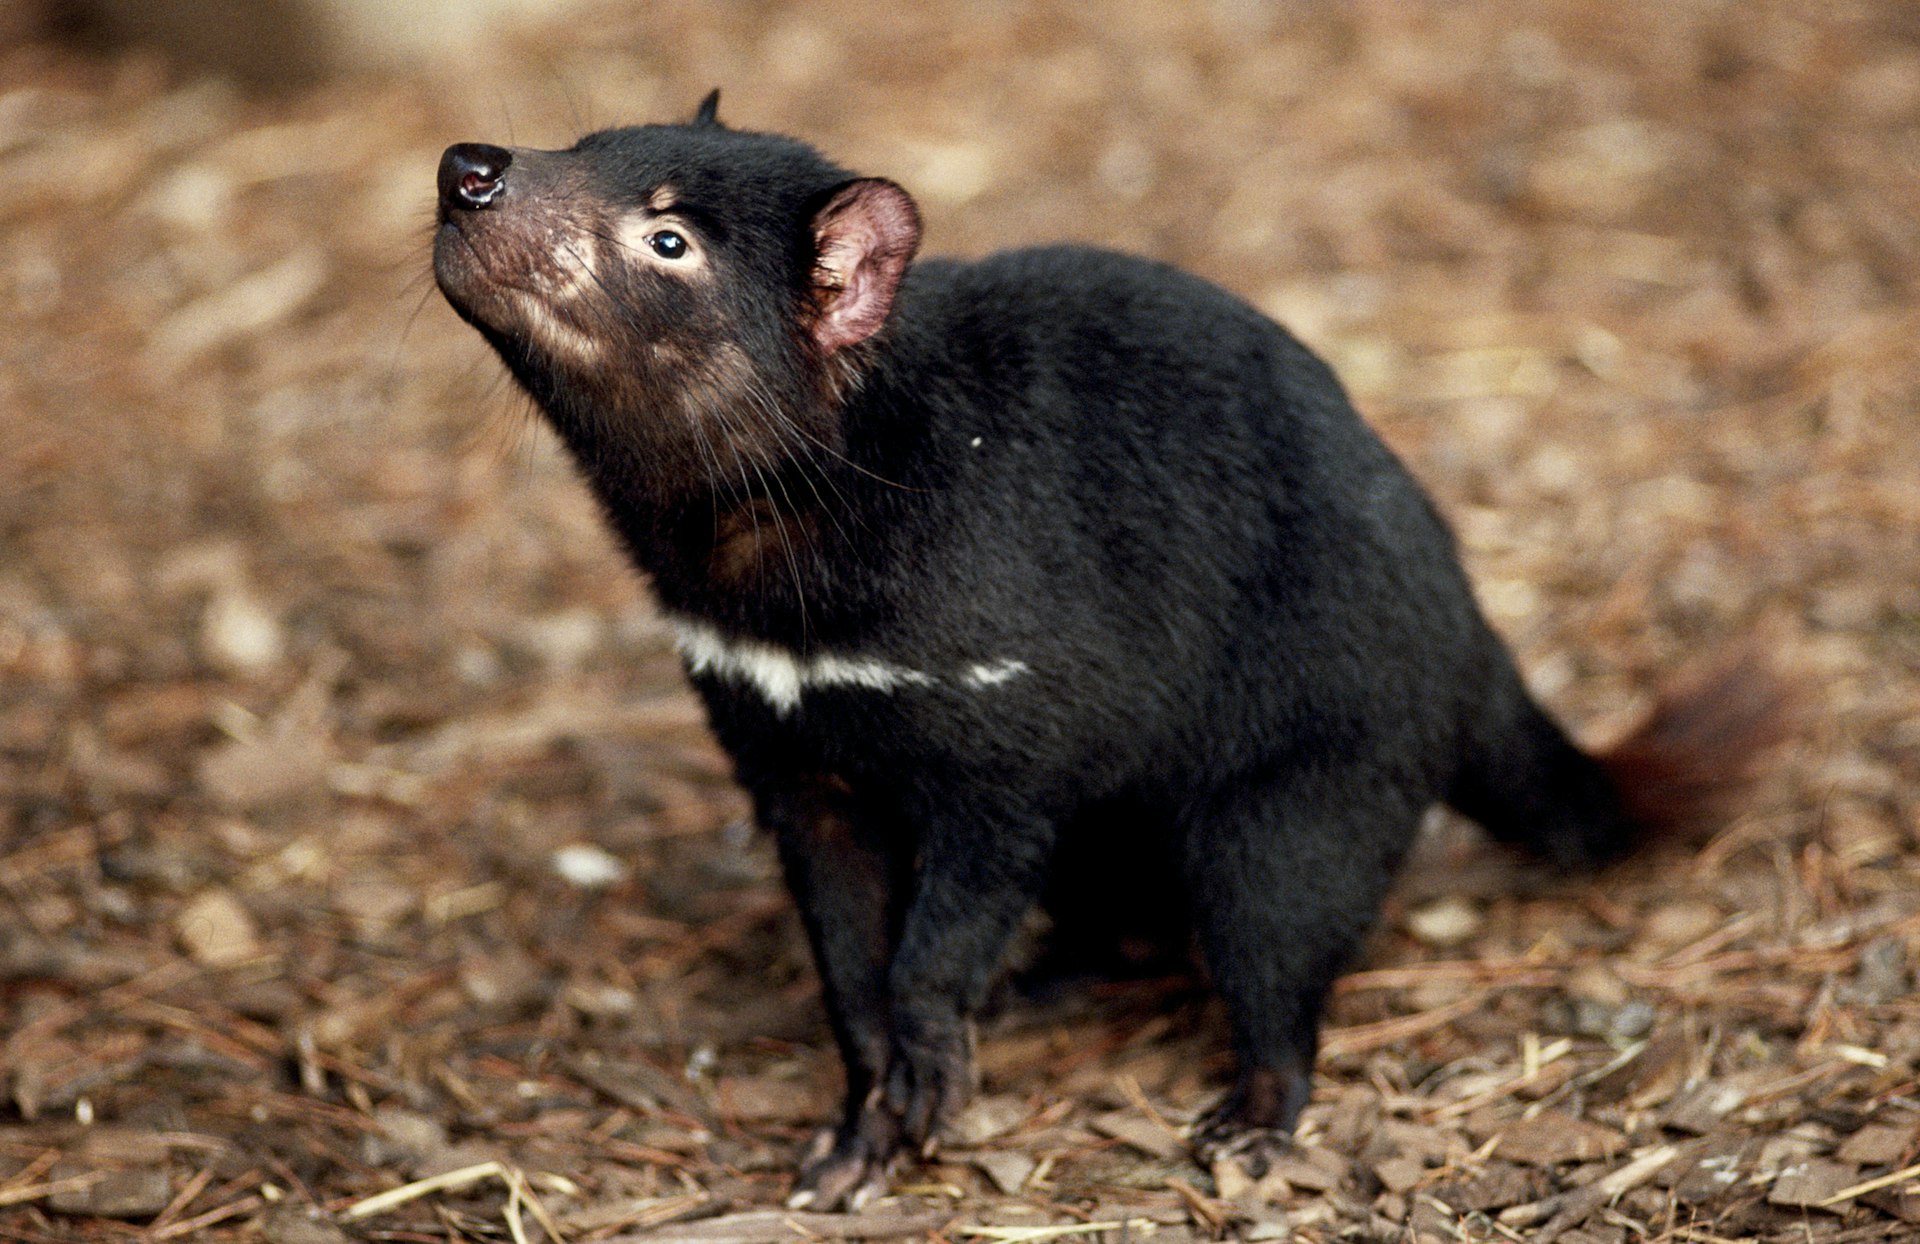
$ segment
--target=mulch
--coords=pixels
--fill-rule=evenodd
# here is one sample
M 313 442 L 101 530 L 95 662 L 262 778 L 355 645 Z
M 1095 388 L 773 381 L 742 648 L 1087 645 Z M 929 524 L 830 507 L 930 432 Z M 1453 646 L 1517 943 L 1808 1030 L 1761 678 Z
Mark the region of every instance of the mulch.
M 506 36 L 490 58 L 337 76 L 276 93 L 242 88 L 151 52 L 28 41 L 0 50 L 0 1141 L 0 1241 L 391 1241 L 1160 1240 L 1881 1241 L 1920 1235 L 1920 358 L 1920 24 L 1904 2 L 1740 3 L 1007 4 L 946 11 L 868 0 L 789 6 L 668 0 Z M 435 160 L 456 139 L 563 145 L 584 125 L 683 115 L 715 83 L 735 124 L 791 130 L 919 195 L 936 253 L 1070 237 L 1166 257 L 1241 291 L 1324 352 L 1455 523 L 1483 601 L 1543 696 L 1589 740 L 1617 736 L 1664 682 L 1755 636 L 1808 702 L 1798 732 L 1741 817 L 1698 850 L 1664 849 L 1593 879 L 1543 876 L 1438 816 L 1364 961 L 1341 983 L 1298 1149 L 1265 1173 L 1196 1166 L 1183 1136 L 1228 1073 L 1221 1016 L 1190 979 L 1007 997 L 981 1033 L 982 1092 L 941 1151 L 858 1216 L 781 1211 L 799 1145 L 832 1109 L 839 1077 L 798 926 L 652 610 L 558 450 L 424 276 Z

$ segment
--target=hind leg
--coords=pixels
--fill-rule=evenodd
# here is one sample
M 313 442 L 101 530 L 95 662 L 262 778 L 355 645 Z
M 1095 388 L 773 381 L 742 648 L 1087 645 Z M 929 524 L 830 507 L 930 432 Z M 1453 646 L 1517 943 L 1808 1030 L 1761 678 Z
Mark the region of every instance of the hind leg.
M 1238 1063 L 1235 1086 L 1195 1133 L 1198 1147 L 1206 1159 L 1243 1154 L 1263 1168 L 1268 1152 L 1286 1143 L 1310 1092 L 1321 1015 L 1331 983 L 1352 959 L 1375 920 L 1388 885 L 1419 820 L 1418 801 L 1398 796 L 1388 775 L 1356 768 L 1238 788 L 1210 801 L 1187 826 L 1185 864 L 1190 898 L 1208 969 L 1226 1008 Z
M 1555 865 L 1567 868 L 1594 867 L 1622 856 L 1632 848 L 1640 832 L 1622 804 L 1615 784 L 1597 761 L 1579 749 L 1529 695 L 1509 660 L 1505 660 L 1471 727 L 1469 744 L 1459 771 L 1445 797 L 1450 805 L 1481 825 L 1498 840 L 1517 844 Z

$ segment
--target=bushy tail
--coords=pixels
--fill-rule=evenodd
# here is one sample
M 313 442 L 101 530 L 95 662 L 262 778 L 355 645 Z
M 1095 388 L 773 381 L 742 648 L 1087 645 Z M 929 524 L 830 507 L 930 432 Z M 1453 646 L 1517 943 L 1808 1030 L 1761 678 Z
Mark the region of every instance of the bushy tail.
M 1674 683 L 1659 697 L 1649 717 L 1616 745 L 1592 753 L 1577 746 L 1528 694 L 1512 669 L 1489 690 L 1477 737 L 1452 785 L 1447 801 L 1500 839 L 1520 846 L 1556 865 L 1573 868 L 1600 867 L 1655 839 L 1698 840 L 1719 827 L 1736 811 L 1768 760 L 1793 728 L 1795 696 L 1754 645 Z
M 1755 646 L 1748 646 L 1711 666 L 1690 673 L 1663 690 L 1648 718 L 1619 742 L 1596 756 L 1617 790 L 1622 804 L 1647 838 L 1700 838 L 1731 819 L 1791 732 L 1798 715 L 1798 695 Z

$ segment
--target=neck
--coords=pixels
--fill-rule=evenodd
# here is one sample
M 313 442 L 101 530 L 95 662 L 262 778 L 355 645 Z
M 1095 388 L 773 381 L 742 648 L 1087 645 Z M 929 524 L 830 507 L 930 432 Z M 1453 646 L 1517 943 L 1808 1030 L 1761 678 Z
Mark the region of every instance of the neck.
M 869 530 L 861 515 L 869 482 L 835 450 L 793 451 L 783 455 L 756 454 L 709 444 L 688 455 L 672 444 L 653 452 L 628 442 L 612 448 L 563 432 L 583 472 L 638 567 L 649 576 L 662 606 L 678 615 L 702 619 L 728 632 L 769 638 L 798 646 L 835 612 L 836 596 L 859 583 L 839 568 L 862 563 L 868 555 L 851 541 Z
M 886 453 L 892 425 L 849 367 L 828 371 L 820 385 L 772 386 L 761 375 L 728 391 L 709 386 L 690 403 L 688 386 L 630 385 L 606 394 L 576 383 L 559 390 L 528 385 L 575 458 L 633 559 L 650 578 L 664 608 L 732 632 L 803 647 L 838 620 L 857 627 L 893 534 L 878 510 L 902 488 L 874 455 Z

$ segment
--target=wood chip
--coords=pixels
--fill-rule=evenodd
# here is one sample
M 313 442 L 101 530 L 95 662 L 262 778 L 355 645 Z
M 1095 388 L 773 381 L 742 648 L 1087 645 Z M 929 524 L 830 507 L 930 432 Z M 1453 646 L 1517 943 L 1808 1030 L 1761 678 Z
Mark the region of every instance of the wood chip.
M 1712 1204 L 1727 1196 L 1732 1189 L 1743 1184 L 1752 1173 L 1752 1143 L 1739 1136 L 1723 1135 L 1709 1139 L 1684 1162 L 1675 1163 L 1663 1176 L 1672 1175 L 1671 1193 L 1680 1204 L 1691 1206 Z
M 1372 1169 L 1383 1185 L 1392 1193 L 1404 1193 L 1416 1186 L 1426 1177 L 1427 1169 L 1423 1164 L 1408 1158 L 1396 1157 L 1383 1160 L 1375 1164 Z
M 1440 1028 L 1486 1004 L 1483 996 L 1473 996 L 1433 1009 L 1366 1024 L 1328 1030 L 1321 1036 L 1322 1055 L 1328 1057 L 1344 1057 L 1380 1049 Z
M 293 251 L 272 264 L 227 283 L 202 298 L 179 309 L 154 326 L 148 347 L 149 358 L 159 371 L 173 371 L 197 356 L 229 341 L 260 330 L 292 314 L 321 288 L 329 270 L 320 249 L 309 247 Z
M 1009 1094 L 991 1094 L 978 1097 L 968 1104 L 948 1126 L 945 1135 L 946 1142 L 964 1148 L 979 1145 L 998 1138 L 1014 1130 L 1031 1117 L 1032 1112 L 1025 1099 Z
M 1630 1059 L 1616 1066 L 1588 1086 L 1593 1099 L 1605 1103 L 1627 1100 L 1637 1108 L 1648 1109 L 1670 1100 L 1684 1086 L 1695 1051 L 1693 1043 L 1685 1032 L 1675 1026 L 1657 1033 L 1644 1043 Z
M 816 1122 L 826 1117 L 834 1104 L 826 1087 L 820 1083 L 763 1076 L 723 1078 L 716 1087 L 715 1100 L 724 1113 L 743 1122 Z
M 1920 1193 L 1909 1192 L 1902 1188 L 1892 1187 L 1864 1194 L 1860 1198 L 1861 1202 L 1903 1222 L 1911 1224 L 1920 1224 Z
M 224 671 L 242 676 L 257 677 L 268 673 L 280 662 L 285 648 L 285 639 L 278 621 L 270 610 L 252 593 L 242 589 L 230 588 L 215 594 L 203 617 L 200 638 L 201 649 L 209 663 Z
M 1475 589 L 1545 703 L 1598 748 L 1629 733 L 1664 679 L 1776 612 L 1753 646 L 1808 691 L 1808 714 L 1738 820 L 1586 881 L 1537 872 L 1454 816 L 1433 816 L 1358 969 L 1335 985 L 1297 1150 L 1257 1182 L 1236 1164 L 1208 1184 L 1174 1140 L 1233 1074 L 1218 1003 L 1196 979 L 1076 984 L 1009 1004 L 981 1030 L 985 1085 L 939 1162 L 902 1161 L 879 1221 L 931 1207 L 1008 1239 L 1139 1243 L 1227 1235 L 1311 1241 L 1856 1244 L 1918 1238 L 1919 962 L 1920 645 L 1920 232 L 1912 228 L 1920 59 L 1903 0 L 1837 5 L 1613 5 L 1549 3 L 1113 5 L 1031 0 L 1007 23 L 968 21 L 965 5 L 608 5 L 566 0 L 477 59 L 451 15 L 474 1 L 0 0 L 0 427 L 0 1233 L 80 1244 L 473 1240 L 541 1244 L 536 1195 L 575 1244 L 726 1212 L 719 1234 L 849 1237 L 874 1218 L 780 1215 L 801 1152 L 843 1083 L 801 920 L 780 884 L 777 843 L 728 827 L 748 810 L 658 607 L 546 422 L 431 284 L 426 252 L 435 156 L 452 138 L 569 140 L 625 99 L 639 121 L 685 117 L 700 89 L 761 67 L 728 122 L 795 131 L 922 196 L 931 250 L 968 254 L 1071 237 L 1165 257 L 1246 295 L 1319 347 L 1458 533 Z M 281 43 L 247 27 L 313 9 L 408 19 L 433 42 L 355 76 L 281 74 L 256 91 L 210 59 L 270 63 Z M 824 504 L 822 537 L 869 540 L 829 483 L 916 504 L 823 451 L 770 485 L 782 504 Z M 359 1223 L 310 1213 L 458 1168 L 494 1172 Z M 56 21 L 73 8 L 142 17 L 75 48 Z M 1497 1229 L 1433 1198 L 1495 1204 L 1539 1184 Z M 1146 932 L 1164 895 L 1095 891 Z M 1167 1175 L 1230 1195 L 1183 1201 Z
M 1558 1111 L 1544 1111 L 1532 1117 L 1499 1126 L 1490 1133 L 1499 1138 L 1497 1153 L 1508 1160 L 1534 1166 L 1544 1167 L 1611 1157 L 1626 1147 L 1626 1138 L 1616 1129 Z
M 569 1233 L 582 1232 L 603 1233 L 611 1229 L 653 1227 L 691 1216 L 714 1203 L 704 1193 L 668 1197 L 627 1197 L 612 1201 L 582 1206 L 559 1217 L 560 1226 Z
M 1824 1159 L 1810 1159 L 1788 1167 L 1776 1178 L 1768 1192 L 1767 1200 L 1770 1204 L 1798 1208 L 1828 1208 L 1837 1213 L 1844 1212 L 1844 1206 L 1833 1203 L 1837 1194 L 1859 1182 L 1859 1168 Z
M 1406 918 L 1406 930 L 1416 940 L 1428 946 L 1443 948 L 1460 945 L 1472 939 L 1480 930 L 1484 922 L 1484 917 L 1478 907 L 1467 899 L 1457 896 L 1447 896 L 1413 909 Z
M 1589 1185 L 1535 1202 L 1514 1206 L 1501 1212 L 1498 1217 L 1502 1224 L 1523 1228 L 1541 1224 L 1535 1236 L 1535 1244 L 1549 1244 L 1603 1206 L 1650 1180 L 1678 1156 L 1678 1147 L 1671 1145 L 1661 1145 L 1643 1151 L 1627 1163 Z
M 46 1201 L 52 1208 L 67 1214 L 88 1214 L 117 1219 L 141 1219 L 153 1217 L 166 1208 L 172 1199 L 171 1181 L 166 1170 L 158 1167 L 106 1172 L 103 1176 L 84 1185 L 55 1192 Z
M 1270 1164 L 1269 1172 L 1285 1180 L 1289 1186 L 1316 1191 L 1327 1191 L 1339 1186 L 1349 1172 L 1348 1162 L 1343 1156 L 1319 1149 L 1312 1158 L 1303 1151 L 1281 1156 Z
M 1920 1181 L 1920 1164 L 1874 1177 L 1845 1187 L 1830 1194 L 1822 1205 L 1832 1205 L 1871 1192 Z
M 1216 1194 L 1222 1201 L 1235 1202 L 1254 1189 L 1255 1182 L 1238 1161 L 1230 1158 L 1212 1162 L 1211 1170 Z
M 794 1211 L 752 1211 L 721 1216 L 692 1223 L 665 1226 L 648 1232 L 609 1236 L 604 1244 L 776 1244 L 813 1239 L 846 1240 L 892 1239 L 923 1236 L 940 1230 L 953 1220 L 952 1211 L 907 1209 L 888 1206 L 872 1208 L 861 1214 L 837 1214 Z
M 1714 1131 L 1723 1118 L 1745 1102 L 1751 1091 L 1746 1085 L 1722 1079 L 1706 1082 L 1677 1098 L 1669 1109 L 1663 1123 L 1669 1128 L 1698 1135 L 1705 1135 Z
M 395 1105 L 383 1105 L 374 1113 L 374 1120 L 379 1126 L 381 1135 L 367 1137 L 368 1160 L 382 1162 L 400 1159 L 416 1164 L 436 1158 L 448 1148 L 448 1134 L 445 1124 L 439 1119 Z
M 266 1244 L 350 1244 L 350 1238 L 330 1217 L 309 1207 L 284 1202 L 261 1216 L 259 1228 Z
M 1152 1156 L 1163 1159 L 1170 1159 L 1185 1153 L 1185 1143 L 1177 1134 L 1133 1111 L 1115 1111 L 1097 1116 L 1090 1121 L 1091 1126 L 1100 1133 L 1122 1141 Z
M 255 737 L 231 741 L 206 752 L 195 769 L 200 786 L 213 800 L 225 807 L 247 810 L 280 804 L 314 793 L 325 785 L 331 757 L 331 742 L 317 730 L 266 731 Z
M 650 1113 L 666 1106 L 684 1115 L 705 1120 L 711 1110 L 695 1089 L 685 1081 L 649 1063 L 637 1060 L 615 1061 L 590 1053 L 568 1061 L 566 1065 L 569 1072 L 583 1084 L 622 1104 Z
M 1175 1177 L 1166 1179 L 1166 1186 L 1178 1194 L 1187 1207 L 1195 1223 L 1216 1237 L 1223 1233 L 1227 1223 L 1232 1217 L 1231 1207 L 1201 1193 L 1185 1180 Z
M 1869 1124 L 1849 1135 L 1834 1153 L 1836 1161 L 1862 1166 L 1895 1165 L 1903 1160 L 1914 1145 L 1917 1131 L 1910 1125 Z
M 1433 1196 L 1460 1212 L 1499 1210 L 1536 1200 L 1552 1188 L 1552 1181 L 1544 1171 L 1504 1161 L 1494 1161 L 1486 1164 L 1479 1174 L 1437 1184 L 1432 1191 Z
M 1037 1166 L 1037 1162 L 1026 1154 L 1015 1150 L 993 1150 L 975 1154 L 969 1160 L 989 1178 L 1000 1192 L 1010 1196 L 1019 1194 Z
M 183 947 L 196 962 L 212 968 L 228 967 L 259 956 L 262 952 L 256 922 L 246 908 L 231 894 L 223 890 L 208 890 L 189 902 L 175 917 L 175 929 Z

